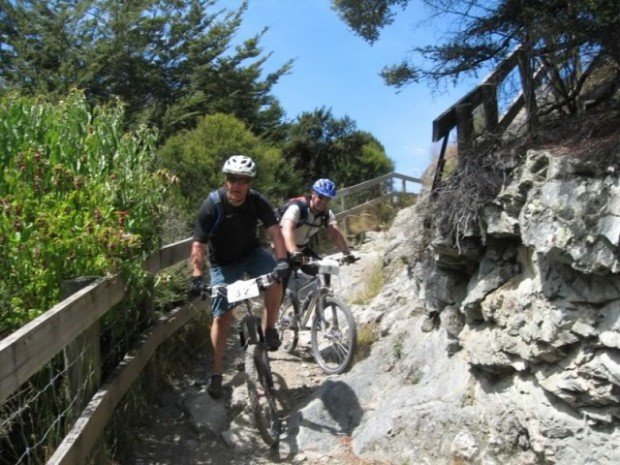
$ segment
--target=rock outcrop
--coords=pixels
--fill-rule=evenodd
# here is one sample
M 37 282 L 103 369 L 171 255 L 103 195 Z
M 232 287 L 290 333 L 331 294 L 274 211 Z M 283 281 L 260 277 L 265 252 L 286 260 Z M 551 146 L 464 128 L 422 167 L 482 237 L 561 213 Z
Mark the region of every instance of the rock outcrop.
M 357 363 L 349 373 L 324 383 L 314 401 L 297 414 L 299 450 L 320 452 L 339 445 L 338 436 L 350 435 L 352 451 L 359 457 L 400 464 L 620 464 L 620 169 L 620 147 L 607 157 L 558 156 L 546 151 L 528 151 L 523 162 L 514 168 L 497 197 L 480 211 L 477 228 L 467 239 L 477 246 L 464 253 L 443 236 L 430 238 L 415 207 L 400 212 L 387 237 L 384 259 L 385 289 L 365 309 L 364 321 L 375 325 L 378 338 L 367 358 Z M 326 429 L 303 427 L 326 424 Z

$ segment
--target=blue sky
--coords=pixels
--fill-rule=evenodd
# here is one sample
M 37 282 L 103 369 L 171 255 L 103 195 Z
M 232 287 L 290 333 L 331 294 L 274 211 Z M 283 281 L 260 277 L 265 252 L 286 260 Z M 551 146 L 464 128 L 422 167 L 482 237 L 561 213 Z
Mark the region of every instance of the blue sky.
M 372 46 L 354 34 L 330 7 L 330 0 L 250 0 L 238 38 L 246 39 L 266 26 L 270 29 L 260 41 L 264 51 L 273 53 L 266 66 L 267 70 L 275 69 L 289 59 L 295 60 L 291 74 L 284 76 L 272 91 L 280 101 L 290 120 L 302 113 L 321 107 L 330 108 L 335 118 L 348 116 L 356 122 L 358 129 L 370 132 L 384 145 L 387 154 L 394 162 L 396 172 L 419 177 L 430 162 L 432 150 L 432 121 L 477 83 L 477 79 L 463 80 L 456 88 L 449 86 L 440 93 L 434 91 L 425 83 L 410 85 L 397 93 L 396 89 L 386 86 L 378 74 L 385 65 L 394 64 L 405 58 L 413 46 L 434 43 L 441 39 L 437 23 L 420 28 L 420 21 L 429 16 L 416 1 L 412 0 L 406 11 L 398 15 L 395 23 L 385 28 L 379 40 Z M 240 3 L 236 0 L 221 3 L 232 8 Z

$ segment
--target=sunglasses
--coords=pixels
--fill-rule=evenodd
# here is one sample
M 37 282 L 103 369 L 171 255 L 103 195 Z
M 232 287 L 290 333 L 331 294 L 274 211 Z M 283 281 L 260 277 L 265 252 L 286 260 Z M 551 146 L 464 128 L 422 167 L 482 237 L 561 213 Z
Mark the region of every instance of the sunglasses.
M 247 177 L 233 176 L 227 176 L 226 178 L 227 182 L 231 183 L 232 184 L 238 183 L 243 184 L 248 184 L 251 182 L 251 178 Z
M 324 200 L 329 202 L 331 199 L 332 198 L 323 195 L 317 194 L 317 195 L 320 200 Z

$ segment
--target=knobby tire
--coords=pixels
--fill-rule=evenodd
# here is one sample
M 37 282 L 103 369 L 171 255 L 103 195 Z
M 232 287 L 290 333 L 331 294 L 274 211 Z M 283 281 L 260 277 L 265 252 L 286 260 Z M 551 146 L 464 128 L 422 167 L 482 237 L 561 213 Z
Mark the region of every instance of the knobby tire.
M 313 357 L 325 374 L 339 374 L 345 372 L 351 366 L 357 345 L 357 333 L 355 320 L 349 307 L 340 299 L 332 297 L 327 297 L 324 302 L 323 315 L 328 327 L 323 330 L 318 312 L 315 313 L 311 329 L 311 345 Z
M 288 353 L 293 353 L 298 345 L 299 337 L 299 325 L 301 324 L 300 305 L 297 296 L 290 290 L 286 288 L 284 299 L 280 309 L 280 314 L 277 324 L 277 328 L 280 333 L 282 343 L 281 348 Z
M 277 402 L 274 394 L 273 379 L 268 363 L 266 359 L 267 355 L 264 348 L 257 344 L 253 344 L 246 349 L 245 356 L 245 370 L 249 399 L 257 428 L 263 440 L 270 446 L 277 444 L 279 440 L 281 425 L 277 409 Z

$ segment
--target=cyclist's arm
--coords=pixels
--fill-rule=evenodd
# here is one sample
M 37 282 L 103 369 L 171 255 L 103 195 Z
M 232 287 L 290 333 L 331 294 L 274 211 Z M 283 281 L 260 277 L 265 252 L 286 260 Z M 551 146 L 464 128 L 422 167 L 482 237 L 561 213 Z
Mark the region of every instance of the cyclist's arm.
M 275 224 L 267 228 L 266 231 L 267 234 L 273 243 L 274 247 L 275 254 L 277 259 L 282 259 L 287 257 L 287 253 L 284 239 L 279 225 Z
M 286 247 L 288 253 L 292 253 L 298 250 L 296 236 L 296 232 L 297 224 L 300 219 L 301 211 L 298 205 L 294 204 L 289 206 L 283 214 L 280 223 Z
M 287 252 L 291 253 L 297 250 L 296 242 L 295 231 L 296 224 L 294 220 L 283 218 L 280 223 L 284 242 Z
M 214 232 L 215 222 L 217 215 L 222 213 L 217 213 L 213 199 L 210 195 L 203 202 L 199 211 L 197 220 L 194 228 L 193 239 L 190 256 L 190 264 L 192 271 L 191 277 L 202 276 L 205 266 L 205 260 L 207 249 L 207 243 L 209 239 Z
M 346 253 L 350 250 L 349 249 L 346 239 L 338 227 L 336 222 L 334 222 L 327 225 L 327 234 L 331 241 L 341 252 Z
M 205 260 L 205 256 L 207 249 L 207 244 L 197 241 L 193 241 L 191 250 L 190 259 L 190 263 L 192 270 L 191 276 L 202 276 L 204 270 Z

